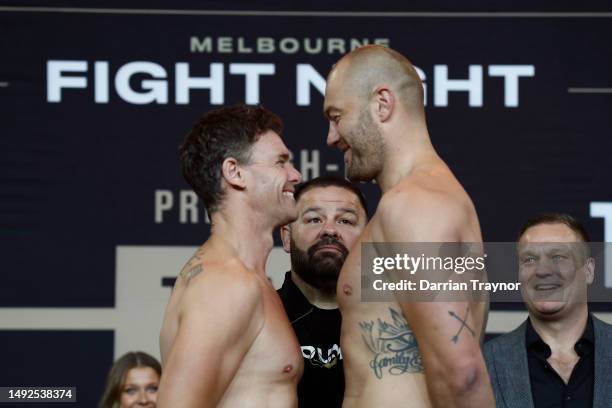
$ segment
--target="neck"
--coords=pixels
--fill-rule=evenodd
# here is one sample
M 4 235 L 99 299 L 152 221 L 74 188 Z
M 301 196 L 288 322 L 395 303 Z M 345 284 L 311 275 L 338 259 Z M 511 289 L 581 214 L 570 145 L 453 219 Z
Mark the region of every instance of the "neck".
M 553 353 L 566 350 L 573 351 L 575 343 L 580 339 L 586 327 L 588 318 L 588 308 L 585 302 L 573 313 L 556 320 L 548 320 L 542 319 L 532 313 L 528 313 L 533 327 L 545 343 L 549 345 Z
M 324 309 L 329 310 L 338 308 L 337 298 L 335 292 L 328 292 L 322 291 L 305 282 L 297 273 L 291 270 L 291 276 L 292 280 L 306 298 L 310 304 L 320 309 Z
M 222 241 L 233 250 L 239 260 L 249 269 L 254 271 L 263 277 L 266 277 L 265 269 L 267 258 L 274 244 L 273 237 L 273 226 L 263 224 L 257 220 L 259 218 L 244 209 L 231 209 L 226 207 L 211 215 L 211 237 Z
M 376 178 L 376 182 L 384 193 L 392 188 L 404 177 L 429 165 L 434 161 L 440 160 L 430 141 L 427 129 L 424 124 L 418 124 L 408 128 L 404 127 L 390 132 L 386 138 L 385 159 L 382 170 Z

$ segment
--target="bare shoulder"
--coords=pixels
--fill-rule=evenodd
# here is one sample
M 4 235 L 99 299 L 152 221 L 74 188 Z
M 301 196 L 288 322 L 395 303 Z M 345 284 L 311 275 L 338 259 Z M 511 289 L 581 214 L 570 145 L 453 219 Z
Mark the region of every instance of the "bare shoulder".
M 262 297 L 261 288 L 256 275 L 245 267 L 239 260 L 233 259 L 218 261 L 200 261 L 192 264 L 185 277 L 189 279 L 186 284 L 181 307 L 181 315 L 193 308 L 201 309 L 203 307 L 213 307 L 223 313 L 222 309 L 225 305 L 231 308 L 227 311 L 237 312 L 244 310 L 253 310 Z
M 404 180 L 383 195 L 377 210 L 377 216 L 381 229 L 386 241 L 411 241 L 415 242 L 438 241 L 453 241 L 460 240 L 464 230 L 473 226 L 478 228 L 476 213 L 472 202 L 467 194 L 451 174 L 450 177 L 415 177 Z

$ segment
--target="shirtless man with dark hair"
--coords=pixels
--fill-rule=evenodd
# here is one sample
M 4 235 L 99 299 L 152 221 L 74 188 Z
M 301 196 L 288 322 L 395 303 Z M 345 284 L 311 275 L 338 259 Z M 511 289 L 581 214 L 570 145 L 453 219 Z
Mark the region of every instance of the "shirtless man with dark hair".
M 299 345 L 277 293 L 266 276 L 265 267 L 269 253 L 273 246 L 273 230 L 294 220 L 297 216 L 293 195 L 294 187 L 302 178 L 289 161 L 289 152 L 279 136 L 282 126 L 277 116 L 261 107 L 254 108 L 240 105 L 207 113 L 188 135 L 180 150 L 184 177 L 207 206 L 211 221 L 211 235 L 179 274 L 167 307 L 160 338 L 161 352 L 164 369 L 159 391 L 158 404 L 161 408 L 190 407 L 297 407 L 296 387 L 302 372 L 303 360 Z
M 437 154 L 430 141 L 425 118 L 422 83 L 411 63 L 399 53 L 383 46 L 364 46 L 346 55 L 335 65 L 328 77 L 323 110 L 330 123 L 327 144 L 343 150 L 347 175 L 351 180 L 376 181 L 383 194 L 375 214 L 361 236 L 360 242 L 478 242 L 482 240 L 476 211 L 468 195 L 448 167 Z M 341 344 L 344 360 L 346 384 L 344 407 L 458 407 L 481 408 L 494 407 L 493 395 L 480 347 L 480 335 L 483 331 L 487 307 L 486 302 L 473 302 L 470 295 L 452 301 L 361 303 L 361 249 L 358 243 L 345 262 L 338 281 L 337 294 L 342 317 Z M 456 336 L 462 324 L 472 329 L 465 329 Z

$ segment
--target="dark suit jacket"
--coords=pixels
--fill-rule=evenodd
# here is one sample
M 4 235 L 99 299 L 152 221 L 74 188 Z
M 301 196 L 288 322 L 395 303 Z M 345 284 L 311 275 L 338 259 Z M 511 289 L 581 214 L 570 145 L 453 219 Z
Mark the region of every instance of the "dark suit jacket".
M 534 408 L 531 390 L 525 339 L 526 321 L 513 331 L 490 340 L 484 346 L 484 356 L 494 392 L 497 408 Z M 594 401 L 593 408 L 612 408 L 612 325 L 606 324 L 592 315 L 595 340 L 594 369 Z

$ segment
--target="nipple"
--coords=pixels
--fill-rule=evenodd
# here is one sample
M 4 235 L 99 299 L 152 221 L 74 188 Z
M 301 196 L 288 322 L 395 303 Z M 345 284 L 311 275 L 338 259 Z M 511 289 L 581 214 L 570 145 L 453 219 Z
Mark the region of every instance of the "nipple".
M 288 373 L 292 371 L 293 370 L 293 366 L 290 364 L 286 365 L 283 369 L 283 372 L 286 373 Z
M 346 284 L 344 284 L 342 289 L 344 294 L 349 296 L 352 295 L 352 289 L 350 285 Z

